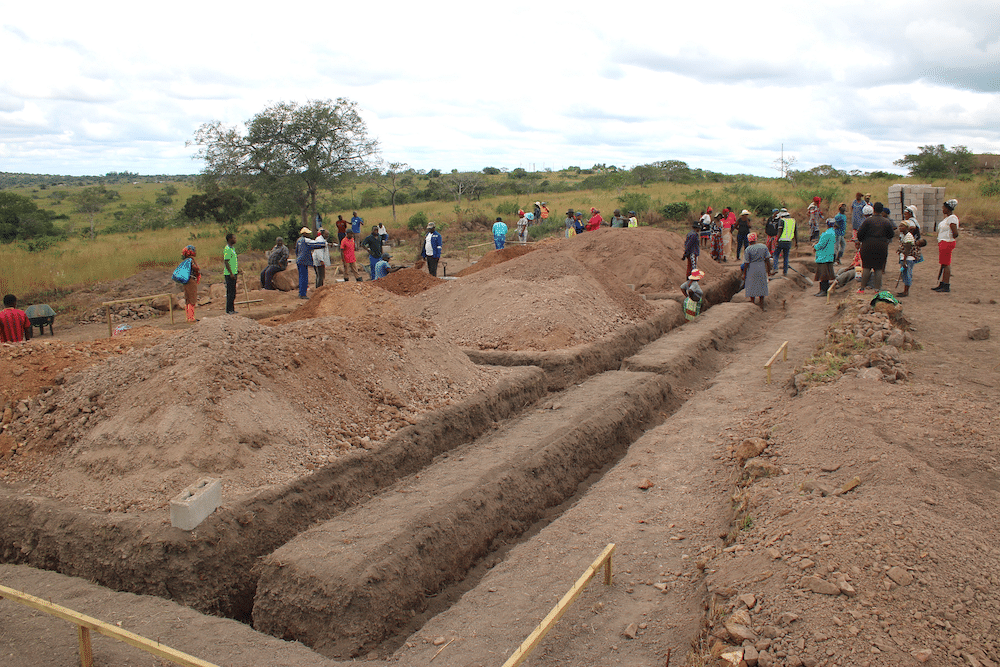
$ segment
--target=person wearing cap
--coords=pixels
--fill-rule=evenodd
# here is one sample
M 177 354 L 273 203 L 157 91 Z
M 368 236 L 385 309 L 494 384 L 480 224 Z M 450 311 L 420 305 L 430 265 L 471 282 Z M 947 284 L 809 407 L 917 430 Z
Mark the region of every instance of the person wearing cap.
M 273 282 L 273 278 L 276 273 L 286 270 L 290 253 L 284 243 L 283 237 L 276 237 L 275 241 L 275 245 L 267 254 L 268 264 L 261 273 L 260 277 L 262 290 L 274 290 Z
M 874 276 L 874 289 L 876 293 L 882 290 L 882 280 L 887 260 L 889 244 L 895 236 L 895 229 L 892 224 L 883 214 L 884 207 L 881 202 L 877 202 L 869 208 L 873 211 L 858 230 L 858 239 L 861 245 L 861 253 L 863 270 L 861 279 L 862 287 L 857 291 L 862 294 L 868 282 L 869 274 Z
M 493 237 L 496 251 L 504 248 L 508 231 L 507 225 L 503 222 L 502 218 L 498 216 L 492 228 Z
M 571 207 L 567 212 L 564 220 L 565 234 L 566 238 L 570 238 L 575 235 L 574 211 Z
M 376 263 L 374 271 L 374 281 L 383 278 L 391 272 L 392 272 L 389 262 L 391 256 L 388 252 L 383 252 L 378 262 Z
M 864 194 L 857 191 L 855 199 L 851 204 L 852 210 L 852 229 L 856 232 L 861 226 L 864 220 L 863 208 L 868 204 L 863 200 Z
M 593 207 L 590 209 L 592 216 L 586 226 L 586 231 L 594 231 L 600 229 L 603 223 L 603 219 L 599 212 L 600 211 Z
M 736 253 L 736 261 L 740 260 L 741 251 L 747 248 L 749 243 L 748 237 L 751 227 L 749 210 L 743 209 L 739 217 L 736 221 L 737 242 Z
M 914 234 L 915 240 L 919 241 L 921 237 L 921 230 L 919 221 L 916 217 L 917 210 L 916 206 L 911 205 L 904 208 L 902 213 L 903 215 L 903 221 L 915 228 Z
M 700 252 L 699 240 L 700 224 L 699 220 L 692 223 L 692 229 L 686 237 L 684 248 L 685 252 L 681 259 L 687 261 L 686 268 L 686 275 L 691 275 L 693 271 L 697 268 L 697 263 Z
M 299 299 L 306 299 L 309 282 L 310 267 L 315 266 L 312 251 L 326 246 L 325 240 L 319 240 L 315 241 L 309 238 L 312 233 L 308 227 L 302 227 L 300 230 L 300 235 L 296 242 L 296 262 L 298 273 Z
M 360 246 L 365 249 L 369 254 L 370 277 L 374 280 L 375 272 L 375 264 L 380 261 L 383 250 L 382 243 L 382 239 L 378 232 L 378 226 L 372 226 L 370 234 L 361 241 Z
M 353 211 L 351 221 L 351 230 L 354 234 L 356 239 L 360 236 L 363 220 L 356 211 Z
M 627 223 L 625 219 L 622 215 L 621 209 L 614 209 L 613 216 L 611 222 L 611 228 L 625 228 Z
M 752 303 L 759 297 L 759 307 L 764 310 L 764 299 L 769 293 L 768 277 L 771 273 L 772 267 L 772 258 L 767 246 L 759 241 L 755 232 L 750 232 L 747 239 L 749 244 L 744 255 L 744 261 L 741 267 L 744 279 L 745 293 Z
M 574 227 L 576 234 L 582 234 L 586 229 L 585 225 L 583 221 L 583 211 L 576 211 L 574 215 Z
M 838 213 L 834 218 L 836 224 L 834 228 L 835 234 L 835 264 L 841 265 L 841 259 L 846 249 L 846 242 L 845 238 L 846 230 L 846 213 L 847 207 L 846 203 L 841 203 L 838 208 Z
M 785 208 L 779 210 L 778 229 L 778 240 L 775 261 L 775 271 L 778 256 L 783 256 L 783 276 L 787 276 L 789 265 L 789 257 L 791 248 L 793 241 L 797 242 L 796 229 L 796 222 Z
M 20 343 L 31 339 L 33 334 L 32 324 L 25 311 L 18 309 L 16 295 L 8 294 L 3 297 L 3 309 L 0 313 L 0 343 Z
M 815 196 L 810 204 L 808 208 L 808 220 L 810 232 L 810 241 L 815 241 L 819 239 L 823 219 L 823 215 L 820 206 L 822 200 L 820 196 Z
M 530 222 L 533 217 L 533 213 L 523 213 L 517 223 L 517 234 L 519 243 L 526 244 L 528 240 L 528 233 L 527 229 Z
M 426 259 L 428 270 L 431 275 L 436 277 L 438 264 L 442 253 L 442 236 L 437 232 L 435 223 L 432 222 L 428 224 L 421 251 L 421 257 Z
M 959 219 L 954 215 L 954 211 L 957 207 L 958 203 L 956 199 L 950 199 L 943 204 L 942 211 L 946 217 L 938 223 L 939 277 L 939 285 L 931 290 L 945 293 L 950 292 L 950 282 L 952 255 L 957 243 L 957 239 L 959 235 Z
M 352 275 L 357 282 L 363 282 L 356 268 L 356 250 L 355 235 L 353 230 L 348 230 L 344 239 L 340 245 L 341 252 L 344 269 L 344 282 L 349 282 Z
M 182 251 L 182 260 L 191 258 L 191 265 L 190 278 L 184 285 L 184 293 L 186 317 L 188 323 L 192 323 L 196 322 L 195 313 L 195 308 L 197 304 L 198 285 L 201 275 L 200 268 L 195 260 L 196 254 L 195 246 L 191 245 L 187 245 Z
M 628 224 L 628 228 L 637 228 L 638 224 L 637 216 L 635 211 L 629 211 L 628 214 L 629 216 L 627 226 Z
M 224 249 L 223 253 L 224 271 L 224 278 L 226 290 L 226 314 L 238 314 L 235 310 L 235 304 L 237 275 L 241 274 L 242 270 L 238 268 L 238 255 L 235 248 L 236 241 L 236 237 L 234 233 L 229 233 L 226 237 L 227 244 Z
M 685 297 L 683 306 L 685 317 L 689 321 L 695 319 L 700 312 L 702 306 L 704 295 L 699 281 L 705 276 L 703 271 L 695 269 L 689 275 L 687 281 L 680 286 L 681 291 Z
M 820 286 L 819 291 L 815 296 L 826 296 L 831 282 L 835 280 L 836 276 L 833 269 L 833 264 L 836 254 L 836 235 L 835 230 L 836 222 L 834 218 L 828 218 L 826 222 L 826 229 L 813 246 L 815 253 L 815 260 L 817 267 L 814 279 Z

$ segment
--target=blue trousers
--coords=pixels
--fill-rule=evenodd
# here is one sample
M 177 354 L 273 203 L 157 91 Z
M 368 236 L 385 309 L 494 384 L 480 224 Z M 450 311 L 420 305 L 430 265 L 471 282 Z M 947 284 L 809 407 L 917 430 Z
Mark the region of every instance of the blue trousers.
M 787 275 L 789 267 L 789 257 L 791 245 L 791 241 L 778 241 L 774 265 L 777 267 L 777 257 L 784 255 L 783 256 L 783 274 Z
M 736 259 L 739 260 L 741 251 L 746 249 L 748 246 L 748 236 L 738 234 L 737 238 Z
M 503 249 L 505 245 L 506 237 L 497 235 L 499 236 L 494 236 L 495 249 L 500 250 L 498 249 Z
M 299 294 L 300 298 L 306 298 L 309 285 L 310 268 L 310 264 L 297 264 L 298 276 Z
M 373 281 L 376 277 L 375 267 L 379 260 L 380 261 L 381 257 L 373 257 L 369 256 L 370 264 L 370 276 Z

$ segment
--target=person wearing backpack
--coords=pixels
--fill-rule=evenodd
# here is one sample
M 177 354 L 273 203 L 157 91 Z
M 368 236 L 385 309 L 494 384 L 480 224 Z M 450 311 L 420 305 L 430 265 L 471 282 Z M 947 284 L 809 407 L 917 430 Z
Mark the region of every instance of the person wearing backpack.
M 188 323 L 193 323 L 198 321 L 195 317 L 195 309 L 197 302 L 198 283 L 200 282 L 200 268 L 194 259 L 196 255 L 196 248 L 192 245 L 187 245 L 182 251 L 182 263 L 190 260 L 190 268 L 187 282 L 184 283 L 184 293 L 186 317 Z
M 768 251 L 773 257 L 777 244 L 777 237 L 778 233 L 777 216 L 779 209 L 773 209 L 771 215 L 768 219 L 765 225 L 766 245 Z

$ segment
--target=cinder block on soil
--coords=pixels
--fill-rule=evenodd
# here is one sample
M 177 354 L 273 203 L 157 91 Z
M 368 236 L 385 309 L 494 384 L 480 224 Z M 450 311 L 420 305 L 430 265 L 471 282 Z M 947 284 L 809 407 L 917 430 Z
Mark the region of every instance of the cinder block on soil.
M 221 505 L 221 480 L 207 477 L 199 480 L 185 489 L 170 501 L 171 526 L 187 531 L 192 530 Z

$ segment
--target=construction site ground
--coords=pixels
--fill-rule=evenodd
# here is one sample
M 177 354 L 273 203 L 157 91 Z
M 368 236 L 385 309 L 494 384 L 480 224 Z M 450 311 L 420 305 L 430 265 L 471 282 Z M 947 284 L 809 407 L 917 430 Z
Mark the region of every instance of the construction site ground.
M 106 323 L 56 327 L 56 336 L 0 350 L 6 416 L 0 450 L 0 582 L 221 665 L 333 665 L 362 659 L 373 665 L 501 665 L 609 542 L 616 544 L 611 587 L 596 577 L 524 664 L 533 665 L 825 665 L 1000 665 L 1000 558 L 996 512 L 1000 495 L 1000 439 L 995 432 L 999 349 L 983 328 L 1000 326 L 1000 239 L 963 233 L 949 294 L 933 293 L 936 252 L 930 247 L 900 312 L 869 311 L 873 294 L 846 289 L 826 300 L 794 273 L 775 281 L 763 312 L 734 290 L 733 266 L 701 258 L 713 306 L 683 326 L 677 297 L 683 240 L 667 231 L 611 230 L 541 244 L 531 252 L 492 253 L 452 281 L 399 272 L 390 291 L 373 284 L 330 284 L 300 303 L 295 294 L 265 295 L 254 320 L 221 315 L 216 292 L 195 324 L 139 326 L 108 340 Z M 29 666 L 78 664 L 76 630 L 63 621 L 3 599 L 0 603 L 0 663 Z M 224 505 L 191 533 L 170 527 L 168 500 L 204 474 L 224 479 Z M 111 639 L 94 638 L 95 665 L 161 665 L 160 660 Z M 788 360 L 778 357 L 768 385 L 764 365 L 787 340 Z M 141 290 L 167 289 L 162 276 L 145 275 Z

